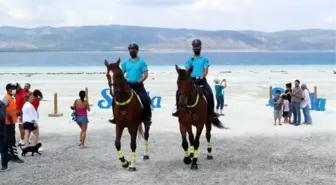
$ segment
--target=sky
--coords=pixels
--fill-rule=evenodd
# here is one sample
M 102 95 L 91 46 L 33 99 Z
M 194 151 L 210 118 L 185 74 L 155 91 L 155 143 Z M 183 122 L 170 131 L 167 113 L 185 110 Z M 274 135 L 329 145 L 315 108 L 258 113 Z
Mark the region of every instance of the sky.
M 246 30 L 269 31 L 291 30 L 317 28 L 328 29 L 336 29 L 336 0 L 0 0 L 0 26 L 12 26 L 29 28 L 43 26 L 72 26 L 95 25 L 109 25 L 113 24 L 173 28 L 184 28 L 208 30 Z

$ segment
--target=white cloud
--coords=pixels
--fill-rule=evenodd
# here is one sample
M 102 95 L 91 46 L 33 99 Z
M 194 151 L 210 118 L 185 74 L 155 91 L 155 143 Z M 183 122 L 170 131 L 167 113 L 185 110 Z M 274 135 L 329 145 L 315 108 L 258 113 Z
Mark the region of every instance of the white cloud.
M 112 24 L 133 25 L 163 27 L 180 28 L 188 28 L 212 30 L 224 29 L 243 30 L 255 30 L 274 31 L 288 29 L 323 28 L 335 29 L 335 18 L 333 17 L 336 5 L 334 0 L 325 0 L 321 1 L 313 0 L 296 1 L 290 0 L 157 0 L 159 1 L 151 0 L 0 0 L 0 25 L 11 26 L 29 27 L 44 26 L 68 26 L 91 25 L 105 25 Z
M 328 23 L 334 24 L 336 24 L 336 15 L 331 16 L 327 17 L 325 21 Z M 335 25 L 335 26 L 336 26 L 336 25 Z
M 196 11 L 217 11 L 221 12 L 222 11 L 227 12 L 231 12 L 243 7 L 244 7 L 252 2 L 252 0 L 196 0 L 195 2 L 190 5 L 182 5 L 177 8 L 182 9 Z

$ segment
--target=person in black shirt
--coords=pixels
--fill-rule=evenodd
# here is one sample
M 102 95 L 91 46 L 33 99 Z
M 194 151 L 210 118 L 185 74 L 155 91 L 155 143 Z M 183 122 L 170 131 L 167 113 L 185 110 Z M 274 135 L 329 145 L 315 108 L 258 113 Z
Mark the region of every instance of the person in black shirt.
M 291 102 L 292 85 L 291 83 L 288 83 L 284 86 L 286 86 L 286 88 L 285 92 L 286 98 L 289 102 L 289 105 L 290 109 L 288 115 L 290 124 L 292 124 L 291 120 L 292 114 L 292 110 L 293 108 Z

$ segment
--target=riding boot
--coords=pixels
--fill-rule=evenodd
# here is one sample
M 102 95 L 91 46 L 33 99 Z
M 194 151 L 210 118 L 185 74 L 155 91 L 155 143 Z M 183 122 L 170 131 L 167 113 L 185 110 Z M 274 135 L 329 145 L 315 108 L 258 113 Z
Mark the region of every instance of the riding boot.
M 172 116 L 177 117 L 178 117 L 179 110 L 178 103 L 179 105 L 178 91 L 176 91 L 176 111 L 172 113 Z

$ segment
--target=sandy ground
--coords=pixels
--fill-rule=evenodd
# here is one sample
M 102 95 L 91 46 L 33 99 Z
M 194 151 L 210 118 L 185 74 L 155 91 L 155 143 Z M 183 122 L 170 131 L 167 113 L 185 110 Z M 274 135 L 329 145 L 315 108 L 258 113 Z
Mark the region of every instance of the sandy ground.
M 335 161 L 336 138 L 334 133 L 308 134 L 304 136 L 294 136 L 290 137 L 278 136 L 269 137 L 260 135 L 245 137 L 213 138 L 214 160 L 206 160 L 206 141 L 202 138 L 199 157 L 199 171 L 193 171 L 183 163 L 183 150 L 180 144 L 180 135 L 176 133 L 152 134 L 150 138 L 150 161 L 142 161 L 143 141 L 138 140 L 137 172 L 130 172 L 122 168 L 115 151 L 113 141 L 114 126 L 110 125 L 109 129 L 92 131 L 88 133 L 88 149 L 79 149 L 76 145 L 78 140 L 76 135 L 53 134 L 41 138 L 43 144 L 48 146 L 41 156 L 28 156 L 24 158 L 26 164 L 16 164 L 10 163 L 11 171 L 0 174 L 1 179 L 0 184 L 19 184 L 65 184 L 121 184 L 160 184 L 164 185 L 177 184 L 250 184 L 316 184 L 335 184 Z M 129 140 L 129 135 L 124 135 L 122 144 L 126 158 L 130 159 Z
M 150 161 L 142 161 L 143 141 L 138 140 L 137 161 L 138 172 L 131 173 L 122 168 L 117 156 L 114 144 L 115 127 L 106 121 L 111 115 L 111 110 L 103 110 L 98 108 L 97 103 L 101 98 L 100 91 L 107 86 L 104 74 L 99 74 L 103 69 L 94 75 L 90 69 L 86 69 L 87 73 L 80 71 L 73 71 L 77 74 L 46 74 L 48 68 L 36 75 L 19 74 L 14 72 L 0 75 L 0 87 L 4 87 L 8 82 L 31 83 L 33 89 L 38 88 L 43 92 L 45 101 L 41 102 L 40 111 L 40 116 L 41 141 L 43 145 L 43 154 L 39 156 L 26 156 L 24 164 L 9 164 L 10 171 L 0 174 L 0 185 L 42 184 L 95 184 L 99 185 L 112 184 L 181 184 L 185 185 L 194 184 L 257 184 L 335 184 L 336 134 L 336 80 L 333 73 L 334 67 L 306 67 L 301 69 L 288 67 L 274 68 L 243 67 L 239 68 L 220 68 L 212 69 L 207 79 L 213 87 L 212 78 L 227 78 L 229 87 L 225 90 L 225 103 L 229 105 L 224 110 L 225 115 L 221 119 L 230 130 L 213 129 L 214 161 L 206 160 L 206 145 L 204 131 L 199 152 L 199 171 L 192 171 L 183 162 L 183 153 L 177 119 L 170 116 L 175 104 L 176 76 L 174 69 L 156 69 L 151 71 L 146 87 L 153 96 L 162 96 L 162 108 L 153 110 L 153 123 L 150 134 Z M 318 85 L 318 96 L 327 99 L 326 112 L 311 111 L 314 125 L 297 127 L 286 125 L 273 127 L 273 109 L 264 105 L 268 102 L 268 86 L 281 86 L 296 79 L 301 79 L 313 91 L 313 86 Z M 71 122 L 71 111 L 69 107 L 77 96 L 79 91 L 89 87 L 89 98 L 92 105 L 92 110 L 89 114 L 89 127 L 87 139 L 88 148 L 80 150 L 77 146 L 79 138 L 79 129 L 77 125 Z M 57 91 L 59 98 L 59 111 L 65 115 L 58 118 L 51 118 L 47 115 L 53 112 L 53 95 Z M 130 160 L 129 133 L 124 131 L 122 146 L 125 156 Z

